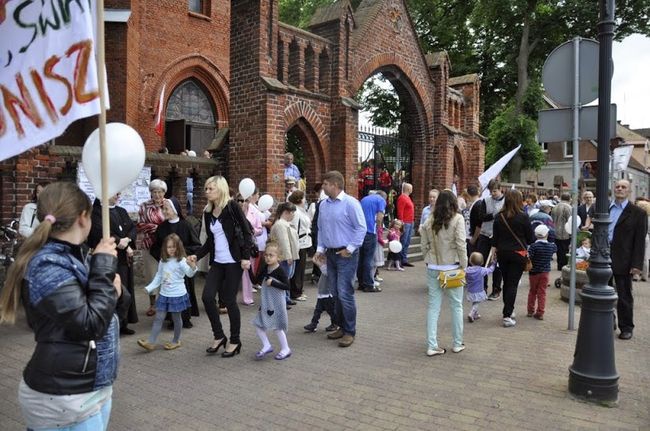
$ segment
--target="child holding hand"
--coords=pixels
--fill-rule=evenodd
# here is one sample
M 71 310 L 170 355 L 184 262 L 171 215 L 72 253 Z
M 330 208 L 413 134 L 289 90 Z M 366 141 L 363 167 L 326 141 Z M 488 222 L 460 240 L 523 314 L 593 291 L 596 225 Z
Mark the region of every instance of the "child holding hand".
M 144 289 L 150 294 L 159 287 L 160 291 L 156 303 L 156 316 L 153 323 L 152 330 L 148 340 L 141 339 L 137 341 L 138 345 L 148 351 L 154 350 L 156 341 L 160 333 L 166 313 L 170 311 L 174 325 L 174 335 L 172 341 L 164 344 L 165 350 L 174 350 L 181 346 L 180 340 L 182 324 L 181 313 L 191 306 L 187 290 L 185 286 L 184 277 L 193 277 L 197 271 L 196 261 L 187 259 L 183 244 L 178 234 L 170 234 L 163 241 L 161 251 L 161 258 L 155 278 Z
M 275 357 L 276 361 L 288 358 L 292 353 L 287 341 L 286 332 L 288 328 L 288 320 L 285 295 L 290 288 L 289 279 L 280 264 L 281 260 L 280 247 L 277 242 L 269 242 L 266 246 L 264 258 L 267 265 L 266 271 L 261 277 L 261 304 L 257 315 L 252 322 L 262 343 L 262 349 L 255 354 L 256 359 L 260 360 L 274 351 L 266 331 L 273 329 L 277 335 L 281 349 Z

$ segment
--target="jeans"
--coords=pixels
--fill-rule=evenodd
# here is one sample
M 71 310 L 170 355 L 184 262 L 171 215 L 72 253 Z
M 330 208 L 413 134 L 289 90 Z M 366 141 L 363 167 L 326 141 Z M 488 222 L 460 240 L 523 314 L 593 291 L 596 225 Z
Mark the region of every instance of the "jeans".
M 503 275 L 503 301 L 504 305 L 503 310 L 503 318 L 511 317 L 514 307 L 516 299 L 518 285 L 523 273 L 524 257 L 512 251 L 504 251 L 502 252 L 497 252 L 497 259 Z
M 330 292 L 333 296 L 335 305 L 334 312 L 334 323 L 340 327 L 345 334 L 355 336 L 356 332 L 356 305 L 354 297 L 354 292 L 353 279 L 356 272 L 359 258 L 359 251 L 357 250 L 349 257 L 344 257 L 338 254 L 333 250 L 328 250 L 326 254 L 327 258 L 327 276 Z
M 437 326 L 442 300 L 443 293 L 447 297 L 452 323 L 452 336 L 453 346 L 456 347 L 463 345 L 463 294 L 464 290 L 462 287 L 445 289 L 441 288 L 438 279 L 439 271 L 430 269 L 427 269 L 428 303 L 427 316 L 427 340 L 429 349 L 434 349 L 438 348 L 437 335 Z
M 236 300 L 237 291 L 241 282 L 242 274 L 241 264 L 239 262 L 222 264 L 222 263 L 213 262 L 207 275 L 204 290 L 202 296 L 202 300 L 212 328 L 214 339 L 219 340 L 225 336 L 221 323 L 215 299 L 218 293 L 220 301 L 226 306 L 230 323 L 230 340 L 231 344 L 238 344 L 240 341 L 240 330 L 241 326 L 240 313 Z
M 110 418 L 112 404 L 112 400 L 110 397 L 104 404 L 100 410 L 100 411 L 81 422 L 71 426 L 67 427 L 44 429 L 40 429 L 40 431 L 103 431 L 107 430 Z M 33 431 L 29 427 L 26 431 Z
M 400 253 L 401 263 L 408 262 L 408 249 L 410 245 L 411 239 L 413 233 L 413 229 L 414 223 L 404 223 L 404 229 L 403 233 L 400 238 L 400 241 L 402 245 L 402 250 Z
M 375 249 L 377 245 L 377 238 L 375 233 L 366 233 L 364 239 L 363 243 L 359 251 L 359 262 L 357 272 L 357 277 L 359 281 L 359 288 L 367 288 L 371 289 L 374 288 L 374 273 L 373 269 L 374 265 L 374 261 Z

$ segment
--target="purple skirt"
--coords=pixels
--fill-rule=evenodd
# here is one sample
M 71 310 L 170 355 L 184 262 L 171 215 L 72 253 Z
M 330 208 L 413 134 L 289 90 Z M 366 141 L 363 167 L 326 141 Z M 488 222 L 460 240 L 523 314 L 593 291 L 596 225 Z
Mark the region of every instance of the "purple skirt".
M 156 302 L 156 308 L 157 312 L 181 312 L 191 307 L 188 294 L 187 293 L 178 297 L 169 297 L 162 295 L 158 295 Z

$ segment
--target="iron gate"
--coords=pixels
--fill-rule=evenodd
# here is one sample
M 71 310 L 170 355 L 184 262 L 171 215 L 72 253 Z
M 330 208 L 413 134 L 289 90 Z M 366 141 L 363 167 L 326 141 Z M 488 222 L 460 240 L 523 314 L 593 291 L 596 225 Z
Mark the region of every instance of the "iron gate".
M 371 189 L 381 189 L 388 193 L 391 189 L 400 192 L 402 182 L 411 182 L 411 145 L 402 133 L 387 129 L 372 127 L 366 127 L 360 126 L 358 132 L 358 140 L 360 167 L 359 181 L 363 184 L 359 187 L 360 196 L 365 196 Z

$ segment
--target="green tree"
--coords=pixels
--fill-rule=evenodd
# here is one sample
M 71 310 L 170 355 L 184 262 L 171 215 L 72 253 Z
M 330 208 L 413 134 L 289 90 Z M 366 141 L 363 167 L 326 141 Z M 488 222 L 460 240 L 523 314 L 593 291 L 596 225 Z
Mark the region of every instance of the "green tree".
M 362 87 L 357 95 L 356 99 L 370 114 L 371 123 L 376 126 L 394 129 L 399 126 L 403 110 L 398 96 L 392 86 L 386 84 L 389 83 L 383 75 L 377 74 L 367 80 Z

